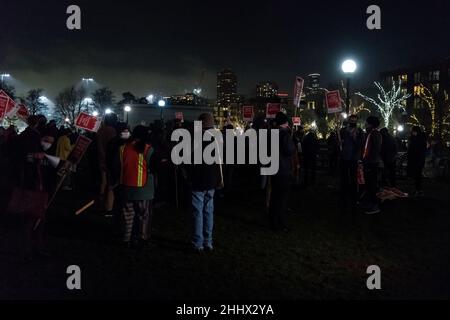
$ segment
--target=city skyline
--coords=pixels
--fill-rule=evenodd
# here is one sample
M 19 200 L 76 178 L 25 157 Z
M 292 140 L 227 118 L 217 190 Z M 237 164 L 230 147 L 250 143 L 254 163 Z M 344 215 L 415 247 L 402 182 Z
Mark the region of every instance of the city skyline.
M 259 81 L 273 81 L 280 85 L 280 90 L 290 92 L 295 76 L 321 73 L 324 85 L 343 79 L 339 64 L 348 56 L 358 61 L 358 71 L 353 78 L 355 87 L 368 87 L 384 71 L 444 58 L 449 55 L 450 47 L 444 36 L 448 30 L 444 23 L 449 9 L 448 2 L 432 1 L 423 8 L 403 1 L 401 5 L 382 1 L 378 3 L 382 11 L 382 29 L 374 31 L 366 29 L 366 8 L 370 3 L 366 1 L 348 1 L 344 4 L 330 3 L 326 4 L 284 1 L 279 2 L 263 1 L 257 5 L 232 1 L 225 4 L 212 4 L 205 2 L 188 2 L 148 3 L 133 1 L 127 5 L 98 1 L 78 1 L 82 14 L 82 30 L 70 31 L 65 26 L 68 1 L 60 1 L 56 4 L 39 4 L 24 0 L 3 4 L 3 10 L 8 13 L 0 23 L 3 30 L 9 30 L 1 34 L 2 52 L 0 59 L 0 71 L 10 73 L 16 80 L 19 93 L 35 87 L 45 88 L 49 96 L 54 96 L 61 90 L 87 76 L 92 77 L 101 85 L 109 86 L 119 95 L 125 91 L 131 91 L 138 96 L 145 96 L 150 93 L 177 94 L 192 90 L 201 82 L 204 96 L 211 98 L 216 95 L 215 85 L 216 72 L 229 67 L 239 76 L 238 93 L 249 96 Z M 19 25 L 10 19 L 18 16 L 22 17 Z

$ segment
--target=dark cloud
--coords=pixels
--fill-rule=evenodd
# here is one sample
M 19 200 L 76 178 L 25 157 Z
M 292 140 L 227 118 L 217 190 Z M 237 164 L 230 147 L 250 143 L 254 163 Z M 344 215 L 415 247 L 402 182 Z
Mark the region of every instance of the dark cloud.
M 450 46 L 446 35 L 450 30 L 447 20 L 450 9 L 449 1 L 430 0 L 426 3 L 410 1 L 377 1 L 382 10 L 382 31 L 370 31 L 365 28 L 367 6 L 372 3 L 368 1 L 221 1 L 141 1 L 133 0 L 116 2 L 108 1 L 75 1 L 82 8 L 82 31 L 68 31 L 65 26 L 69 1 L 33 1 L 17 0 L 2 4 L 2 12 L 7 12 L 0 21 L 1 30 L 0 69 L 13 73 L 17 79 L 31 87 L 45 87 L 50 92 L 57 92 L 62 87 L 70 85 L 84 75 L 94 76 L 101 83 L 110 86 L 119 93 L 128 90 L 144 95 L 148 91 L 159 91 L 170 94 L 193 88 L 199 82 L 201 74 L 205 70 L 204 86 L 209 96 L 215 96 L 215 74 L 220 68 L 229 67 L 237 72 L 239 79 L 239 91 L 249 95 L 258 80 L 276 80 L 284 90 L 291 91 L 293 76 L 317 72 L 322 73 L 325 85 L 340 78 L 339 63 L 344 57 L 353 56 L 360 64 L 360 72 L 356 75 L 355 83 L 360 86 L 368 85 L 383 70 L 449 56 Z

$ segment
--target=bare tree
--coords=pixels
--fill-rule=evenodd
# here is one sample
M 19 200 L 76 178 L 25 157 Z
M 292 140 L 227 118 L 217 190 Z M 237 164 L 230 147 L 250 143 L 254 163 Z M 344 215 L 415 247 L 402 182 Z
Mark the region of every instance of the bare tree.
M 380 112 L 383 118 L 385 127 L 389 128 L 391 118 L 393 113 L 396 108 L 403 108 L 403 102 L 407 100 L 411 95 L 409 94 L 403 94 L 400 85 L 397 87 L 395 82 L 393 82 L 392 88 L 388 91 L 385 90 L 382 85 L 378 82 L 374 82 L 375 86 L 379 89 L 380 93 L 377 95 L 378 101 L 377 101 L 358 92 L 356 94 L 362 97 L 362 98 L 376 106 Z
M 93 98 L 95 107 L 99 110 L 101 114 L 103 114 L 106 108 L 112 108 L 114 103 L 114 95 L 113 91 L 109 88 L 108 87 L 104 87 L 97 90 L 93 93 Z
M 41 97 L 42 95 L 43 89 L 33 89 L 29 91 L 28 91 L 27 95 L 24 101 L 28 108 L 30 112 L 30 114 L 34 115 L 45 112 L 47 109 L 47 105 L 41 101 Z
M 76 89 L 73 86 L 65 89 L 57 95 L 56 100 L 55 107 L 57 112 L 60 116 L 62 120 L 67 119 L 70 124 L 74 124 L 74 122 L 79 113 L 83 111 L 87 111 L 88 105 L 83 101 L 85 97 L 85 92 L 84 88 Z

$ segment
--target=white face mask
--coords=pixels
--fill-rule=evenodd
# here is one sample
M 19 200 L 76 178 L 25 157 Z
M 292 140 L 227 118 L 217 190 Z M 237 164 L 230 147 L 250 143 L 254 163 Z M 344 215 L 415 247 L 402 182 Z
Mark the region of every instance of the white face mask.
M 124 139 L 125 140 L 130 138 L 131 134 L 129 131 L 123 131 L 125 132 L 121 132 L 121 139 Z
M 41 142 L 41 145 L 44 151 L 46 151 L 51 148 L 52 144 L 48 142 Z

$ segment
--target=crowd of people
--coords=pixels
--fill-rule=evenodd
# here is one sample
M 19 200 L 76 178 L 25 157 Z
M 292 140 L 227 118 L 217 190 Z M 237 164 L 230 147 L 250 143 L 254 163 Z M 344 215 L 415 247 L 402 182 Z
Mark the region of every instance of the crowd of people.
M 232 189 L 239 188 L 234 181 L 235 164 L 197 164 L 174 166 L 169 155 L 174 144 L 170 138 L 172 130 L 186 126 L 177 120 L 171 128 L 160 125 L 130 127 L 113 113 L 106 116 L 98 132 L 82 133 L 92 140 L 86 159 L 94 184 L 98 185 L 95 208 L 105 217 L 115 219 L 121 243 L 128 247 L 145 247 L 150 239 L 153 213 L 154 209 L 173 201 L 172 193 L 176 194 L 176 206 L 185 199 L 192 218 L 192 231 L 191 244 L 193 251 L 199 253 L 213 250 L 214 198 L 225 198 Z M 6 212 L 18 210 L 12 199 L 26 196 L 24 190 L 40 193 L 31 195 L 31 199 L 45 199 L 49 204 L 59 190 L 70 192 L 74 186 L 71 176 L 77 174 L 75 165 L 69 166 L 69 173 L 61 176 L 58 171 L 67 161 L 79 134 L 75 128 L 64 126 L 58 128 L 55 121 L 49 121 L 43 116 L 32 116 L 28 118 L 26 130 L 18 134 L 13 126 L 6 129 L 0 127 L 0 158 L 2 168 L 8 168 L 0 181 L 3 195 L 0 210 Z M 366 214 L 380 214 L 380 202 L 377 194 L 382 186 L 397 187 L 397 160 L 399 144 L 386 128 L 380 129 L 380 120 L 374 116 L 366 118 L 365 129 L 358 127 L 358 117 L 352 114 L 340 129 L 331 133 L 326 140 L 329 174 L 339 177 L 340 202 L 339 207 L 341 211 L 356 214 L 361 206 Z M 266 205 L 269 227 L 275 231 L 288 231 L 287 215 L 291 186 L 301 183 L 306 188 L 316 184 L 317 160 L 320 144 L 315 130 L 304 131 L 302 127 L 290 128 L 287 115 L 281 112 L 271 121 L 263 121 L 259 128 L 279 129 L 279 170 L 274 176 L 258 178 L 266 195 Z M 408 174 L 414 179 L 415 195 L 422 195 L 422 176 L 427 150 L 427 137 L 419 127 L 413 127 L 407 148 Z M 45 213 L 40 215 L 27 213 L 21 216 L 24 239 L 24 256 L 31 257 L 35 254 L 45 254 L 44 245 Z M 205 113 L 199 116 L 204 131 L 215 127 L 215 120 L 212 114 Z M 229 122 L 223 129 L 234 129 Z M 59 159 L 56 165 L 52 159 Z M 28 211 L 40 209 L 31 207 Z M 224 132 L 225 145 L 227 138 Z

